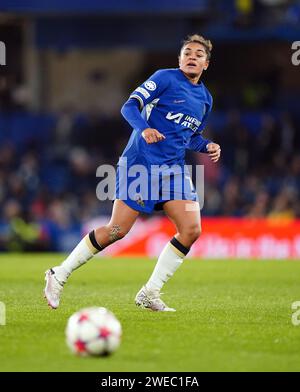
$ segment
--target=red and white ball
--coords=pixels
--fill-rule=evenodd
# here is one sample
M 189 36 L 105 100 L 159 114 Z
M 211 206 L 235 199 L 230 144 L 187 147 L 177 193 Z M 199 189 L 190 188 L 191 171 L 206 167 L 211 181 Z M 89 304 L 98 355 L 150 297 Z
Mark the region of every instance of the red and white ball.
M 120 323 L 113 313 L 103 307 L 93 307 L 79 310 L 69 318 L 66 329 L 66 341 L 68 346 L 71 350 L 74 353 L 81 356 L 103 356 L 111 354 L 119 347 L 121 341 L 122 329 Z

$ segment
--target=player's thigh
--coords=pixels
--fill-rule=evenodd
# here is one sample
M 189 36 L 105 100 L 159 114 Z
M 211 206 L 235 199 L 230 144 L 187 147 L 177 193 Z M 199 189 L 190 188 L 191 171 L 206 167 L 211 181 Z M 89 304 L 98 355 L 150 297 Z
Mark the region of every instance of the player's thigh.
M 112 227 L 117 225 L 120 229 L 126 233 L 130 230 L 139 215 L 139 212 L 133 209 L 127 205 L 124 201 L 117 199 L 116 198 L 113 205 L 113 209 L 111 219 L 108 225 L 108 226 Z
M 171 200 L 164 204 L 163 208 L 166 214 L 169 218 L 175 225 L 179 233 L 181 232 L 192 231 L 192 230 L 201 232 L 201 220 L 199 203 L 194 201 L 186 200 Z

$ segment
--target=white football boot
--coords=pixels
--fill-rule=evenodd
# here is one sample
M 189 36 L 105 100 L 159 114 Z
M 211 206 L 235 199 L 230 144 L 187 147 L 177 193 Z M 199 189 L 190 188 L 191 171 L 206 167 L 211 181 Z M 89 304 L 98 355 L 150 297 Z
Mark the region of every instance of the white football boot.
M 159 290 L 150 290 L 145 287 L 147 286 L 143 286 L 139 292 L 137 294 L 135 298 L 135 304 L 140 307 L 143 308 L 149 309 L 153 311 L 175 312 L 176 310 L 167 306 L 161 299 L 160 296 L 162 293 L 161 294 Z
M 61 293 L 62 293 L 63 287 L 65 282 L 58 280 L 56 276 L 55 271 L 54 269 L 50 269 L 45 272 L 45 277 L 46 285 L 44 291 L 44 295 L 47 300 L 49 306 L 53 309 L 57 309 L 59 305 Z

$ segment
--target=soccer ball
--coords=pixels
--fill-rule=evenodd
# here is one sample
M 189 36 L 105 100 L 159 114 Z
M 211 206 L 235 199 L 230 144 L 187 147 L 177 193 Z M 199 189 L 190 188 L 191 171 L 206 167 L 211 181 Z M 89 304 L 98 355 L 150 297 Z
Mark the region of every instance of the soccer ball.
M 68 346 L 74 354 L 82 356 L 103 356 L 111 354 L 120 346 L 122 330 L 120 323 L 112 312 L 103 307 L 92 307 L 80 310 L 71 316 L 68 321 L 66 328 L 66 341 Z

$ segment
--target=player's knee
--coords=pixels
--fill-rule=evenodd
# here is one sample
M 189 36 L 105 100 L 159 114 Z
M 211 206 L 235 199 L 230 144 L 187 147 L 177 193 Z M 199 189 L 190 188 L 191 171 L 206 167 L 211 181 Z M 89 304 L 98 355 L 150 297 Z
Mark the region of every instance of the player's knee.
M 201 226 L 197 224 L 193 225 L 191 225 L 187 226 L 184 230 L 184 236 L 188 239 L 189 239 L 191 243 L 193 243 L 200 237 L 201 233 Z

